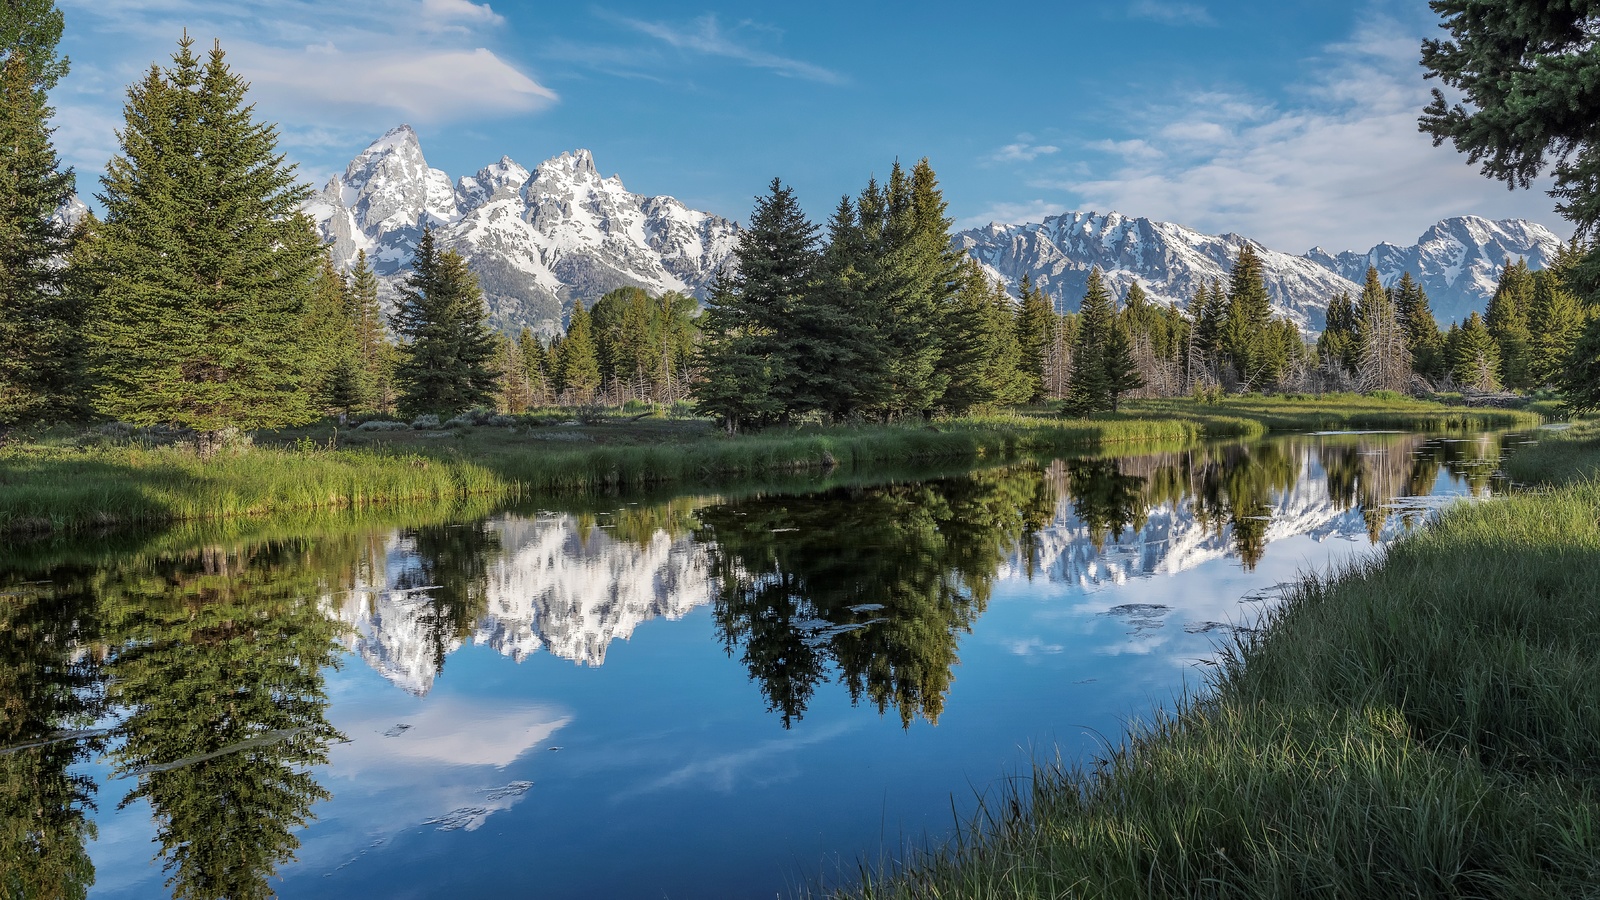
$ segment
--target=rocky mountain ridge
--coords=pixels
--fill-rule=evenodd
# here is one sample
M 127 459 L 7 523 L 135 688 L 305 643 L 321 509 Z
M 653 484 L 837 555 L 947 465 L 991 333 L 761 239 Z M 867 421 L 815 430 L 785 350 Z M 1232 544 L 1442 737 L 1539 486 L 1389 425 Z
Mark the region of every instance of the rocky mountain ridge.
M 1350 251 L 1334 254 L 1317 247 L 1299 256 L 1277 251 L 1238 234 L 1206 235 L 1178 224 L 1108 213 L 1067 212 L 1035 224 L 1009 225 L 994 224 L 957 233 L 955 245 L 973 256 L 995 277 L 1015 289 L 1026 274 L 1055 300 L 1058 310 L 1077 309 L 1091 268 L 1099 266 L 1119 297 L 1137 280 L 1156 300 L 1184 307 L 1200 285 L 1226 277 L 1242 246 L 1250 242 L 1262 257 L 1268 287 L 1276 309 L 1309 332 L 1322 329 L 1327 305 L 1341 291 L 1358 297 L 1369 264 L 1376 267 L 1385 285 L 1393 285 L 1407 270 L 1424 285 L 1440 325 L 1463 320 L 1474 310 L 1482 310 L 1493 292 L 1505 260 L 1525 259 L 1531 268 L 1544 268 L 1563 244 L 1559 237 L 1543 226 L 1520 219 L 1494 221 L 1472 216 L 1449 218 L 1433 226 L 1408 248 L 1384 242 L 1364 253 Z
M 480 279 L 493 326 L 511 332 L 525 325 L 546 333 L 557 333 L 573 297 L 591 300 L 616 287 L 637 286 L 654 292 L 679 291 L 701 297 L 733 248 L 739 227 L 727 219 L 690 209 L 672 197 L 648 197 L 628 192 L 618 177 L 601 177 L 588 150 L 563 153 L 529 170 L 508 157 L 456 180 L 427 164 L 415 131 L 402 124 L 371 144 L 306 204 L 306 210 L 331 246 L 335 264 L 347 270 L 364 250 L 390 298 L 406 275 L 422 229 L 431 227 L 441 248 L 459 251 Z

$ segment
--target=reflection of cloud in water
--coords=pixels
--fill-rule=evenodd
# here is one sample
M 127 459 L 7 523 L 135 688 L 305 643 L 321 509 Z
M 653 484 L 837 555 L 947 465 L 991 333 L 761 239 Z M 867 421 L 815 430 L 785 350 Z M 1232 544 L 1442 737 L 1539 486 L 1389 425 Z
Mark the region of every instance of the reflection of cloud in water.
M 324 838 L 306 841 L 303 862 L 308 869 L 330 871 L 350 865 L 398 834 L 420 828 L 475 831 L 495 813 L 511 809 L 528 795 L 535 782 L 524 777 L 508 782 L 505 770 L 571 723 L 572 715 L 551 706 L 525 703 L 508 706 L 488 698 L 471 699 L 438 694 L 423 702 L 393 691 L 375 691 L 334 708 L 354 711 L 336 723 L 351 740 L 331 747 L 324 778 L 335 798 L 319 807 L 319 819 L 310 829 L 328 832 Z
M 780 771 L 781 766 L 805 748 L 837 738 L 851 729 L 850 722 L 841 722 L 802 733 L 762 742 L 752 747 L 695 759 L 669 771 L 665 774 L 616 795 L 613 799 L 618 801 L 650 793 L 681 787 L 700 787 L 726 794 L 731 793 L 742 785 L 760 786 L 794 778 L 800 773 L 798 767 L 791 764 Z

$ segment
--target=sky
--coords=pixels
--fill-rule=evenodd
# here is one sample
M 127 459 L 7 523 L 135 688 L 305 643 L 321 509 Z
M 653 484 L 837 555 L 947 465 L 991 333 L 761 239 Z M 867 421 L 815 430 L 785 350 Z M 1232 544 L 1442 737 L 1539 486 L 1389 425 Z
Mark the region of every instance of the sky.
M 1410 244 L 1442 217 L 1468 214 L 1526 218 L 1571 235 L 1542 190 L 1514 191 L 1483 177 L 1447 144 L 1437 149 L 1415 126 L 1431 86 L 1418 62 L 1420 41 L 1442 33 L 1425 0 L 1227 2 L 1223 0 L 1131 0 L 1110 4 L 1065 0 L 1032 4 L 813 0 L 787 4 L 411 0 L 56 0 L 67 18 L 62 47 L 73 67 L 54 93 L 58 151 L 79 173 L 80 193 L 92 195 L 116 144 L 128 84 L 169 59 L 185 29 L 207 49 L 215 39 L 248 82 L 259 118 L 279 124 L 282 150 L 318 188 L 370 142 L 401 122 L 416 128 L 429 164 L 459 178 L 507 155 L 529 167 L 569 149 L 590 148 L 601 171 L 639 193 L 673 195 L 691 206 L 742 221 L 774 176 L 793 186 L 811 217 L 824 221 L 838 201 L 900 161 L 931 160 L 957 227 L 1037 221 L 1067 211 L 1112 211 L 1180 223 L 1208 233 L 1237 232 L 1283 251 L 1367 249 L 1380 241 Z

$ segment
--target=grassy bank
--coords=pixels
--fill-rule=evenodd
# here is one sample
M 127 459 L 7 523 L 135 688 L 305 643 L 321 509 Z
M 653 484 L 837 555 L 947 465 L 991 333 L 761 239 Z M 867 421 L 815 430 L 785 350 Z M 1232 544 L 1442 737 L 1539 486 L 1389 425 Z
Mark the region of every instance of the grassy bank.
M 1595 897 L 1600 875 L 1600 620 L 1600 428 L 1584 425 L 1514 456 L 1512 476 L 1542 490 L 1449 510 L 1436 524 L 1398 542 L 1382 557 L 1299 585 L 1260 632 L 1231 648 L 1212 691 L 1144 729 L 1094 769 L 1050 768 L 1039 772 L 1019 796 L 998 799 L 955 845 L 913 860 L 901 872 L 871 874 L 859 897 Z
M 752 435 L 727 436 L 700 422 L 618 420 L 599 425 L 545 425 L 430 432 L 336 432 L 329 426 L 258 437 L 259 446 L 202 460 L 185 449 L 112 442 L 98 435 L 57 434 L 8 446 L 0 455 L 0 533 L 42 534 L 247 516 L 267 516 L 311 509 L 358 509 L 389 504 L 438 501 L 471 496 L 501 500 L 667 484 L 703 484 L 775 473 L 861 469 L 884 464 L 988 460 L 1055 451 L 1083 451 L 1128 444 L 1172 446 L 1204 439 L 1259 436 L 1271 431 L 1347 428 L 1505 428 L 1537 422 L 1532 414 L 1497 410 L 1468 410 L 1410 401 L 1345 396 L 1328 398 L 1238 400 L 1209 405 L 1187 400 L 1138 402 L 1121 413 L 1088 421 L 1013 414 L 912 425 L 779 429 Z

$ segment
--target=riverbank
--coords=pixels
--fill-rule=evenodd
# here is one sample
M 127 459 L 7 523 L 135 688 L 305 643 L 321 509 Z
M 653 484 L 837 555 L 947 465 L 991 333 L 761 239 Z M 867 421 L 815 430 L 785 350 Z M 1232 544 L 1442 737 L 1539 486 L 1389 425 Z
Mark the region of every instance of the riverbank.
M 995 897 L 1535 897 L 1592 895 L 1600 875 L 1600 602 L 1600 426 L 1589 424 L 1557 435 L 1512 457 L 1507 474 L 1539 490 L 1449 510 L 1434 524 L 1397 542 L 1381 557 L 1295 586 L 1261 629 L 1226 652 L 1212 691 L 1136 732 L 1117 752 L 1092 768 L 1044 767 L 1014 796 L 995 798 L 956 844 L 916 857 L 897 872 L 865 872 L 864 887 L 837 896 L 868 898 Z
M 536 424 L 444 430 L 340 431 L 330 426 L 259 435 L 255 446 L 200 459 L 192 450 L 99 432 L 49 433 L 0 450 L 0 534 L 33 535 L 291 513 L 317 509 L 349 509 L 470 497 L 504 500 L 670 484 L 708 485 L 724 479 L 806 471 L 854 470 L 881 464 L 992 460 L 1052 451 L 1087 451 L 1134 443 L 1172 446 L 1208 439 L 1258 437 L 1272 431 L 1390 428 L 1412 430 L 1513 428 L 1537 423 L 1537 415 L 1522 411 L 1470 409 L 1409 400 L 1335 396 L 1323 398 L 1239 398 L 1211 404 L 1182 400 L 1135 402 L 1122 413 L 1089 420 L 1067 420 L 1023 413 L 894 426 L 804 427 L 729 437 L 700 422 L 618 419 L 597 424 Z

